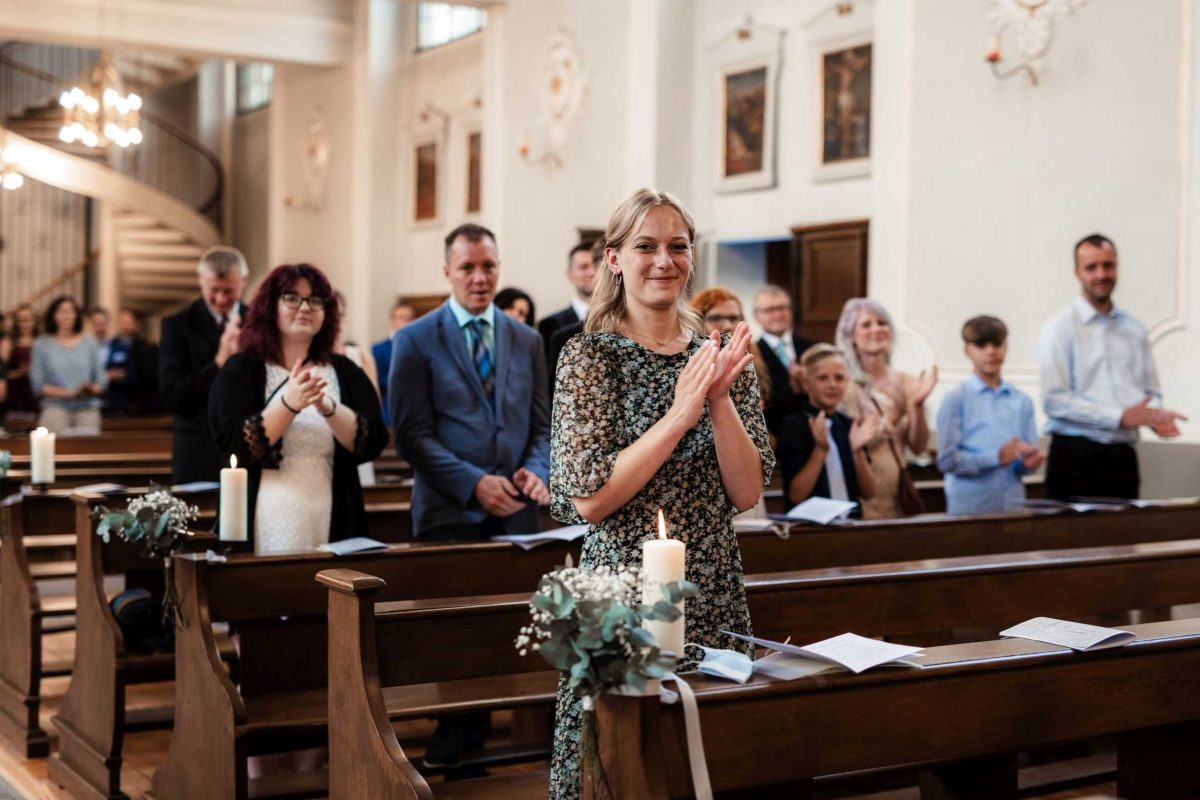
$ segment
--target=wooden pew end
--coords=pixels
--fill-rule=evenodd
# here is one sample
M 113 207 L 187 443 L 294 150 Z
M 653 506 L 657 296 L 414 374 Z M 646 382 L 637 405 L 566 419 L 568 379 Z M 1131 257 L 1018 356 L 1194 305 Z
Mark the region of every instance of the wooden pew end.
M 376 592 L 386 587 L 386 583 L 383 579 L 354 570 L 338 568 L 320 571 L 316 576 L 316 580 L 320 583 L 331 589 L 347 594 L 357 595 Z

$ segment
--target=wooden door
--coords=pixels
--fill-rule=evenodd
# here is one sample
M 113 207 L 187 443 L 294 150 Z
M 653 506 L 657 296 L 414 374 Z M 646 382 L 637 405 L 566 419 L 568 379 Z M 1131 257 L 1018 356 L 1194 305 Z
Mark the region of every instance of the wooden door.
M 793 300 L 795 330 L 798 335 L 814 341 L 834 342 L 836 325 L 844 304 L 849 298 L 866 296 L 867 287 L 867 266 L 868 220 L 856 221 L 793 228 L 788 262 L 785 268 L 781 257 L 772 258 L 768 252 L 768 273 L 771 280 L 787 288 Z

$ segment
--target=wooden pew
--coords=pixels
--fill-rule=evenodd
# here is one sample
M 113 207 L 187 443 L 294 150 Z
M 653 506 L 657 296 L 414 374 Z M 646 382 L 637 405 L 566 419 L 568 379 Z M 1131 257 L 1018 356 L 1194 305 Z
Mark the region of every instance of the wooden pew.
M 1200 504 L 1079 514 L 1069 513 L 1042 515 L 1023 513 L 966 517 L 962 516 L 929 515 L 901 520 L 875 521 L 842 526 L 791 525 L 789 538 L 781 545 L 776 534 L 766 531 L 738 534 L 744 570 L 748 574 L 812 568 L 1027 551 L 1128 544 L 1200 537 Z
M 1100 548 L 821 570 L 748 577 L 747 595 L 757 635 L 806 643 L 849 631 L 867 635 L 893 636 L 958 628 L 1003 628 L 1037 615 L 1067 617 L 1134 608 L 1200 601 L 1200 540 Z M 514 660 L 512 636 L 528 619 L 528 593 L 419 603 L 374 603 L 385 583 L 369 575 L 338 570 L 319 578 L 330 588 L 329 608 L 330 798 L 421 795 L 388 721 L 410 715 L 413 697 L 473 698 L 473 702 L 446 703 L 467 712 L 504 703 L 510 705 L 552 703 L 556 680 L 554 673 L 524 673 L 539 662 Z M 480 663 L 491 665 L 486 681 L 471 671 Z M 430 661 L 446 650 L 457 656 L 444 663 Z M 435 689 L 419 684 L 440 680 Z
M 325 741 L 327 641 L 325 616 L 328 600 L 314 576 L 324 568 L 345 567 L 383 576 L 389 585 L 388 598 L 438 598 L 451 592 L 483 595 L 494 592 L 528 591 L 544 573 L 562 563 L 568 552 L 578 556 L 578 545 L 552 544 L 526 552 L 506 543 L 448 545 L 397 545 L 390 551 L 337 558 L 320 552 L 260 558 L 239 554 L 220 564 L 184 557 L 176 558 L 176 581 L 188 625 L 176 637 L 176 719 L 166 763 L 154 774 L 153 798 L 247 798 L 246 756 Z M 240 687 L 235 686 L 216 659 L 211 622 L 237 622 L 241 636 Z
M 332 569 L 320 572 L 316 579 L 328 589 L 328 684 L 329 800 L 375 797 L 390 798 L 513 800 L 548 796 L 548 774 L 542 769 L 510 776 L 459 781 L 431 787 L 405 757 L 392 728 L 393 719 L 449 712 L 467 703 L 474 711 L 493 703 L 499 707 L 552 702 L 558 677 L 538 659 L 521 658 L 512 645 L 518 623 L 505 603 L 435 609 L 419 603 L 387 603 L 376 615 L 375 599 L 387 587 L 383 579 L 348 569 Z M 414 657 L 414 644 L 420 642 L 420 655 Z M 529 617 L 522 607 L 517 616 Z
M 44 623 L 49 619 L 68 617 L 76 612 L 73 598 L 59 596 L 42 598 L 37 581 L 67 578 L 75 576 L 73 522 L 71 504 L 62 496 L 17 496 L 7 499 L 1 508 L 3 537 L 0 541 L 0 735 L 27 758 L 48 755 L 49 739 L 38 723 L 41 676 L 68 674 L 70 664 L 43 664 L 41 643 Z
M 709 774 L 715 791 L 757 798 L 809 798 L 812 777 L 900 765 L 923 764 L 930 768 L 921 778 L 924 798 L 1017 798 L 1016 752 L 1099 736 L 1118 735 L 1118 796 L 1134 800 L 1194 797 L 1200 794 L 1200 773 L 1194 767 L 1200 738 L 1200 620 L 1178 621 L 1131 626 L 1139 639 L 1125 648 L 1083 654 L 1023 640 L 999 640 L 927 649 L 922 670 L 880 669 L 860 674 L 828 673 L 817 679 L 778 682 L 756 677 L 743 687 L 698 675 L 687 679 L 696 691 Z M 682 708 L 651 696 L 605 696 L 596 704 L 600 754 L 615 796 L 627 800 L 663 800 L 691 795 Z

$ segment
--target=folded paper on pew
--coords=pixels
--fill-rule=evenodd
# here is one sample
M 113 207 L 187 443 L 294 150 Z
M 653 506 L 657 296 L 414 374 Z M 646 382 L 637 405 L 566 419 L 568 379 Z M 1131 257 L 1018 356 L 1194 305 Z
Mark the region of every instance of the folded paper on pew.
M 578 540 L 585 534 L 589 526 L 585 524 L 581 524 L 558 528 L 531 534 L 509 534 L 493 536 L 491 541 L 503 541 L 512 543 L 525 550 L 529 550 L 536 546 L 552 542 L 569 542 Z
M 178 484 L 172 486 L 172 492 L 177 494 L 184 493 L 209 492 L 217 491 L 219 488 L 219 483 L 215 481 L 195 481 Z
M 1200 497 L 1178 497 L 1174 498 L 1148 499 L 1136 499 L 1129 501 L 1132 506 L 1141 509 L 1159 507 L 1169 507 L 1176 506 L 1193 505 L 1200 502 Z
M 109 483 L 98 483 L 75 487 L 74 492 L 82 494 L 113 495 L 126 493 L 129 487 L 121 484 L 107 482 Z
M 787 519 L 796 520 L 804 520 L 826 525 L 838 520 L 845 519 L 856 507 L 858 503 L 819 497 L 812 497 L 791 508 L 786 515 Z
M 787 522 L 769 518 L 762 519 L 754 518 L 734 518 L 734 527 L 735 533 L 749 533 L 763 531 L 774 532 L 779 538 L 786 539 L 790 537 L 790 527 Z
M 883 665 L 921 668 L 920 664 L 907 659 L 922 652 L 922 648 L 896 644 L 863 637 L 852 633 L 847 633 L 802 647 L 794 645 L 762 639 L 728 631 L 721 632 L 742 640 L 766 647 L 787 655 L 810 659 L 842 667 L 857 674 L 873 667 Z
M 367 537 L 354 537 L 348 539 L 330 542 L 318 545 L 316 549 L 338 556 L 342 556 L 359 553 L 387 550 L 390 545 Z
M 776 652 L 755 661 L 754 665 L 755 673 L 779 680 L 788 681 L 806 677 L 837 669 L 836 665 L 823 661 L 782 652 Z
M 1135 634 L 1126 631 L 1045 617 L 1037 617 L 1000 632 L 1000 636 L 1010 638 L 1020 638 L 1067 647 L 1079 651 L 1090 651 L 1125 646 L 1136 638 Z

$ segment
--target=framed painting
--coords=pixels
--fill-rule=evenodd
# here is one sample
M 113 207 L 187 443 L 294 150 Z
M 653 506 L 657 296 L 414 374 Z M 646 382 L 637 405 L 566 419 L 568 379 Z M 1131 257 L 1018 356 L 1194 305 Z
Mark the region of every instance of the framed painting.
M 438 217 L 438 144 L 435 140 L 417 144 L 414 150 L 414 221 L 419 223 L 436 221 Z
M 466 171 L 467 182 L 466 189 L 466 214 L 476 214 L 481 211 L 482 203 L 482 134 L 479 130 L 467 134 L 466 151 L 467 158 Z
M 769 56 L 723 67 L 718 70 L 718 114 L 716 144 L 718 168 L 717 182 L 719 191 L 730 192 L 767 188 L 775 185 L 775 139 L 777 59 Z
M 872 109 L 872 45 L 869 40 L 850 43 L 831 44 L 820 52 L 818 68 L 820 91 L 818 150 L 815 175 L 818 180 L 834 180 L 868 175 L 870 171 Z

